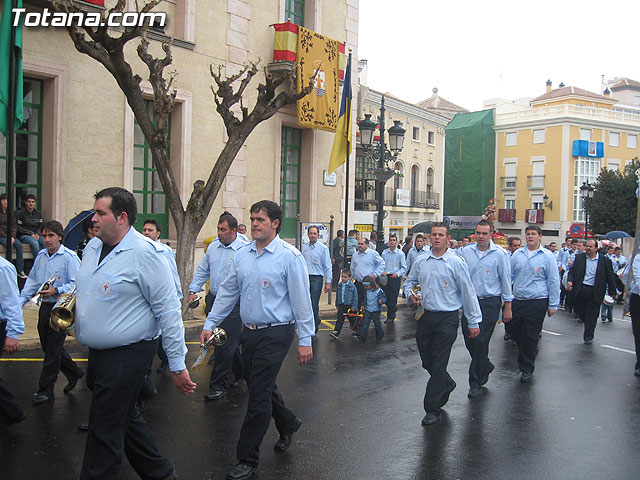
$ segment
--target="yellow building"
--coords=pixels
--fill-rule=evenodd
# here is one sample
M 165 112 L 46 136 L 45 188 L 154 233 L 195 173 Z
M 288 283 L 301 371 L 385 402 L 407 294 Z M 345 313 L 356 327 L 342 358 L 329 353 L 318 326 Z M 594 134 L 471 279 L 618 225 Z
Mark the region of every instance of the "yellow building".
M 93 206 L 93 192 L 108 186 L 121 186 L 134 191 L 139 203 L 139 219 L 154 218 L 164 225 L 162 239 L 176 239 L 176 234 L 148 148 L 121 91 L 112 77 L 100 63 L 76 51 L 65 28 L 58 27 L 24 27 L 23 32 L 25 123 L 17 133 L 16 188 L 16 206 L 20 205 L 27 193 L 35 193 L 45 219 L 59 219 L 64 225 L 74 214 Z M 228 75 L 235 73 L 249 60 L 262 60 L 263 67 L 273 58 L 275 23 L 290 21 L 347 44 L 357 61 L 359 0 L 167 0 L 154 10 L 167 12 L 167 27 L 149 30 L 150 52 L 160 57 L 162 40 L 172 44 L 173 63 L 165 72 L 176 70 L 177 103 L 171 117 L 169 156 L 185 205 L 197 179 L 206 179 L 226 140 L 224 125 L 216 111 L 210 87 L 214 82 L 209 72 L 210 65 L 223 65 Z M 250 205 L 261 199 L 270 199 L 285 206 L 283 237 L 292 238 L 295 234 L 296 215 L 303 221 L 328 221 L 332 214 L 341 222 L 344 187 L 343 167 L 338 169 L 335 181 L 326 181 L 325 177 L 334 137 L 334 133 L 299 128 L 294 105 L 282 109 L 273 117 L 256 128 L 234 161 L 201 234 L 203 239 L 215 232 L 217 218 L 224 209 L 232 212 L 240 222 L 248 223 Z M 135 71 L 145 80 L 149 72 L 134 52 L 140 40 L 133 40 L 125 51 Z M 0 136 L 0 191 L 6 190 L 6 141 Z M 265 79 L 261 67 L 252 84 L 248 87 L 245 105 L 251 106 L 257 94 L 257 84 Z M 104 11 L 104 1 L 92 0 L 94 4 L 76 2 L 87 11 Z M 41 12 L 46 2 L 25 0 L 26 12 Z M 142 90 L 151 98 L 150 83 L 143 79 Z M 114 4 L 115 0 L 106 0 L 107 8 Z
M 546 93 L 535 98 L 510 102 L 498 99 L 485 102 L 485 108 L 495 108 L 496 156 L 495 198 L 498 209 L 498 220 L 496 227 L 509 236 L 523 236 L 526 224 L 536 223 L 542 228 L 545 241 L 563 241 L 573 225 L 573 232 L 579 232 L 584 225 L 584 210 L 581 204 L 579 190 L 584 182 L 595 183 L 601 169 L 623 169 L 634 157 L 639 156 L 640 115 L 613 109 L 619 101 L 607 95 L 600 95 L 576 87 L 562 86 L 554 90 L 549 80 Z

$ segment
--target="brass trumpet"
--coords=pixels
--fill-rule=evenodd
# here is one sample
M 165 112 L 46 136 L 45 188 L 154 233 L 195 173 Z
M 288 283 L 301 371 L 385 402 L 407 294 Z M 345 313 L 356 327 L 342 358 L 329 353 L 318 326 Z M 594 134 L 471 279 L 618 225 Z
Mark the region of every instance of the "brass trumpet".
M 224 329 L 216 327 L 207 341 L 200 345 L 201 349 L 200 354 L 192 366 L 192 370 L 197 370 L 207 364 L 214 350 L 214 346 L 221 346 L 225 344 L 227 340 L 227 335 Z
M 53 330 L 57 332 L 61 329 L 65 330 L 68 335 L 74 336 L 72 327 L 75 320 L 74 310 L 76 298 L 76 287 L 74 286 L 70 292 L 61 295 L 51 311 L 50 318 L 50 325 Z
M 41 286 L 33 297 L 29 300 L 39 306 L 42 301 L 42 296 L 41 292 L 49 289 L 51 285 L 53 285 L 57 271 L 55 271 Z
M 411 293 L 415 296 L 418 301 L 418 302 L 414 318 L 415 318 L 416 322 L 424 313 L 424 306 L 422 300 L 421 292 L 421 288 L 420 285 L 414 285 L 411 289 Z

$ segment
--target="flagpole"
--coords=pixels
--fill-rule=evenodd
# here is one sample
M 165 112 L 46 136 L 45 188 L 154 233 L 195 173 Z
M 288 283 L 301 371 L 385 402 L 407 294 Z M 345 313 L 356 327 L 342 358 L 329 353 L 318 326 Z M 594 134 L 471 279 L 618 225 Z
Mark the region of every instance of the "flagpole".
M 344 222 L 345 220 L 344 235 L 343 268 L 345 267 L 347 257 L 348 227 L 349 196 L 349 183 L 350 175 L 349 162 L 350 148 L 347 148 L 345 161 L 346 165 L 345 199 L 345 211 Z M 349 100 L 349 107 L 346 112 L 347 118 L 347 132 L 352 130 L 349 128 L 351 120 L 352 100 L 353 95 L 351 95 L 351 100 Z M 351 49 L 349 49 L 349 54 L 347 63 L 349 71 L 348 80 L 351 83 L 351 76 L 352 67 L 351 63 L 352 57 Z M 347 85 L 343 87 L 351 89 L 351 84 Z M 347 140 L 350 144 L 353 138 L 348 138 Z
M 10 58 L 9 73 L 9 94 L 7 116 L 8 123 L 7 128 L 7 143 L 8 147 L 7 160 L 8 164 L 7 173 L 7 194 L 8 198 L 7 211 L 7 237 L 6 258 L 10 263 L 12 260 L 12 242 L 11 244 L 12 233 L 14 202 L 14 146 L 15 142 L 14 135 L 14 113 L 16 101 L 16 54 L 15 50 L 16 28 L 14 22 L 11 22 Z M 16 0 L 11 0 L 12 8 L 16 8 Z

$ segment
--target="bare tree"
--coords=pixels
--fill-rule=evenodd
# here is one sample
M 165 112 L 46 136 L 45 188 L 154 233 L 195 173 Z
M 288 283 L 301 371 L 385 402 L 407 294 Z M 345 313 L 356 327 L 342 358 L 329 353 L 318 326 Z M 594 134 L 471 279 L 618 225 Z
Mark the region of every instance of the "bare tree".
M 223 120 L 228 138 L 217 159 L 206 182 L 202 180 L 196 180 L 189 200 L 186 206 L 182 202 L 174 174 L 169 163 L 167 149 L 169 118 L 174 106 L 176 94 L 173 84 L 176 72 L 165 74 L 165 70 L 172 62 L 170 44 L 163 43 L 164 58 L 155 58 L 148 51 L 149 43 L 145 37 L 147 26 L 129 28 L 119 32 L 110 30 L 103 21 L 103 26 L 94 27 L 84 26 L 68 26 L 67 30 L 77 50 L 100 62 L 115 79 L 131 108 L 151 151 L 153 164 L 157 170 L 177 232 L 177 265 L 184 293 L 193 275 L 195 242 L 218 194 L 228 171 L 238 152 L 256 126 L 271 117 L 283 106 L 294 103 L 312 90 L 313 77 L 301 92 L 296 92 L 291 73 L 275 77 L 266 74 L 265 82 L 258 85 L 257 99 L 251 111 L 243 103 L 244 92 L 258 71 L 258 62 L 249 62 L 236 74 L 229 76 L 223 75 L 223 66 L 211 66 L 210 73 L 215 83 L 212 87 L 216 109 Z M 148 68 L 149 75 L 148 79 L 152 87 L 155 124 L 145 107 L 145 99 L 140 85 L 142 78 L 134 72 L 124 53 L 125 44 L 136 38 L 141 38 L 137 51 L 138 56 Z M 80 12 L 76 6 L 54 1 L 56 11 Z M 102 16 L 124 11 L 127 0 L 118 0 L 117 4 Z M 140 9 L 140 13 L 148 13 L 163 0 L 150 0 Z M 233 110 L 238 111 L 242 118 L 237 117 Z

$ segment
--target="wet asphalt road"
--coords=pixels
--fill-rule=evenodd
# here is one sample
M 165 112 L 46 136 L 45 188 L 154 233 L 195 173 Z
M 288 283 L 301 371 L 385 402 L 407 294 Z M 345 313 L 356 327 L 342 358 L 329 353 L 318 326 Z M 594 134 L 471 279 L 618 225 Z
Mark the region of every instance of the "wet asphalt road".
M 299 367 L 293 347 L 277 379 L 286 401 L 303 421 L 290 450 L 277 455 L 271 446 L 279 437 L 272 423 L 261 448 L 261 470 L 256 479 L 615 479 L 640 479 L 640 379 L 633 376 L 635 358 L 630 322 L 618 318 L 612 323 L 598 324 L 594 345 L 582 345 L 582 325 L 563 311 L 546 321 L 533 383 L 520 384 L 516 360 L 517 348 L 502 341 L 503 327 L 499 325 L 492 341 L 491 358 L 496 367 L 481 399 L 467 399 L 468 355 L 459 333 L 449 364 L 449 371 L 458 384 L 437 426 L 421 427 L 423 393 L 429 375 L 421 368 L 414 337 L 415 321 L 405 308 L 394 326 L 385 326 L 386 336 L 382 343 L 356 343 L 346 329 L 338 341 L 330 341 L 328 326 L 314 342 L 314 359 L 310 365 Z M 40 362 L 0 362 L 0 374 L 24 408 L 28 418 L 21 424 L 0 430 L 0 478 L 16 480 L 78 478 L 86 436 L 76 426 L 88 417 L 90 393 L 83 382 L 69 396 L 61 393 L 66 381 L 59 378 L 54 404 L 35 407 L 30 404 L 40 370 Z M 193 376 L 199 386 L 196 396 L 180 396 L 167 374 L 153 373 L 153 382 L 159 393 L 144 413 L 161 451 L 171 460 L 181 479 L 221 479 L 235 463 L 235 446 L 246 406 L 246 387 L 231 389 L 225 399 L 215 402 L 204 402 L 210 367 Z M 124 459 L 120 479 L 138 478 Z M 13 357 L 40 358 L 40 351 L 21 351 Z M 70 349 L 73 358 L 86 358 L 86 350 L 78 346 Z M 189 345 L 188 366 L 196 359 L 197 345 Z M 195 342 L 198 332 L 191 331 L 187 339 Z

